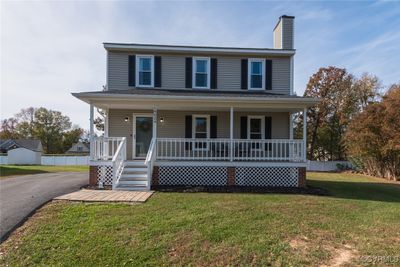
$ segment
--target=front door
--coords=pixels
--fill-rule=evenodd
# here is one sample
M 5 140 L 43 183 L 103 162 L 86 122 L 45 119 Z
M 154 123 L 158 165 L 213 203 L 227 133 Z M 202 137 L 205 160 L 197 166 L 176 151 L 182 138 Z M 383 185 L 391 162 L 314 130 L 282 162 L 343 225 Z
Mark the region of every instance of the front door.
M 146 157 L 152 139 L 153 127 L 152 114 L 134 114 L 133 117 L 133 159 L 144 158 Z

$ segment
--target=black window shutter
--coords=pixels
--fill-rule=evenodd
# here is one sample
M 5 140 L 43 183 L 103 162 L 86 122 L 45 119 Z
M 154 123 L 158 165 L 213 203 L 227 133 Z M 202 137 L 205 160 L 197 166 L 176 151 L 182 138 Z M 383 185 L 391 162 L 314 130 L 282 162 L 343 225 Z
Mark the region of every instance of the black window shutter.
M 185 63 L 185 87 L 188 88 L 192 88 L 192 57 L 187 57 Z
M 211 116 L 210 119 L 210 138 L 217 138 L 217 116 Z
M 241 62 L 241 89 L 246 90 L 247 90 L 248 78 L 248 60 L 246 59 L 242 59 Z
M 265 117 L 265 139 L 272 139 L 272 118 L 270 117 Z
M 247 116 L 244 116 L 240 117 L 240 138 L 243 139 L 247 139 Z
M 157 87 L 161 87 L 161 56 L 155 56 L 154 59 L 154 72 L 155 70 L 154 77 L 154 86 Z
M 265 63 L 265 89 L 268 90 L 272 90 L 272 60 L 266 60 Z
M 185 115 L 185 138 L 192 138 L 192 117 L 191 115 L 187 115 L 186 117 Z M 185 142 L 185 149 L 187 150 L 191 149 L 191 142 Z
M 211 83 L 210 88 L 213 89 L 217 89 L 217 59 L 215 58 L 211 58 L 211 78 L 210 76 Z
M 135 55 L 129 55 L 128 62 L 128 85 L 131 86 L 135 86 L 135 76 L 136 72 L 135 68 L 136 66 Z

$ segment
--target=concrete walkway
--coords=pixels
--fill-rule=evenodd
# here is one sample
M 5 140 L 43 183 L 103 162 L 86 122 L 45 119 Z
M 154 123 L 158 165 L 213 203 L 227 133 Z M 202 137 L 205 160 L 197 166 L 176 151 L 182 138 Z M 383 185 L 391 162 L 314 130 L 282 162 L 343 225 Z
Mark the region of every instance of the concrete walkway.
M 153 191 L 126 191 L 104 190 L 91 190 L 84 189 L 68 194 L 54 198 L 57 200 L 82 201 L 87 202 L 145 202 L 153 193 Z
M 55 197 L 78 190 L 88 182 L 88 172 L 61 172 L 59 173 L 50 173 L 20 176 L 12 177 L 0 180 L 0 240 L 2 241 L 8 234 L 12 230 L 17 226 L 28 216 L 35 210 L 42 205 Z

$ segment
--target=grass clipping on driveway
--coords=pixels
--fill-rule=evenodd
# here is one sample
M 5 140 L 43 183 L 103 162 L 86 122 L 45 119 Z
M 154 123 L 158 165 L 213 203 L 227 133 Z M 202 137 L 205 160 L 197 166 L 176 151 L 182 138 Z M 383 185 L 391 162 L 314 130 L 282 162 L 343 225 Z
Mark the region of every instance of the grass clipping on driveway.
M 63 202 L 54 202 L 42 208 L 7 240 L 0 247 L 2 257 L 0 263 L 5 265 L 78 266 L 113 266 L 170 265 L 265 265 L 269 264 L 286 266 L 319 265 L 362 264 L 360 258 L 367 256 L 400 256 L 400 186 L 383 180 L 359 175 L 311 173 L 309 184 L 325 188 L 332 192 L 330 196 L 291 195 L 287 194 L 157 193 L 144 204 L 135 205 L 117 204 L 90 204 Z

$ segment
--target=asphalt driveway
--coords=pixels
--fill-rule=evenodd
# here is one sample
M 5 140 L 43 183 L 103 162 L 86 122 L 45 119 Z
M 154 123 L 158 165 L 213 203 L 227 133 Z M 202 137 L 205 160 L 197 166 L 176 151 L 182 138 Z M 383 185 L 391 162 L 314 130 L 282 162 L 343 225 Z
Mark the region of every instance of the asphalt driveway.
M 57 196 L 75 191 L 84 185 L 88 183 L 88 172 L 60 172 L 58 173 L 50 173 L 18 176 L 0 180 L 0 240 L 3 241 L 3 238 L 17 225 L 27 216 L 38 207 Z

